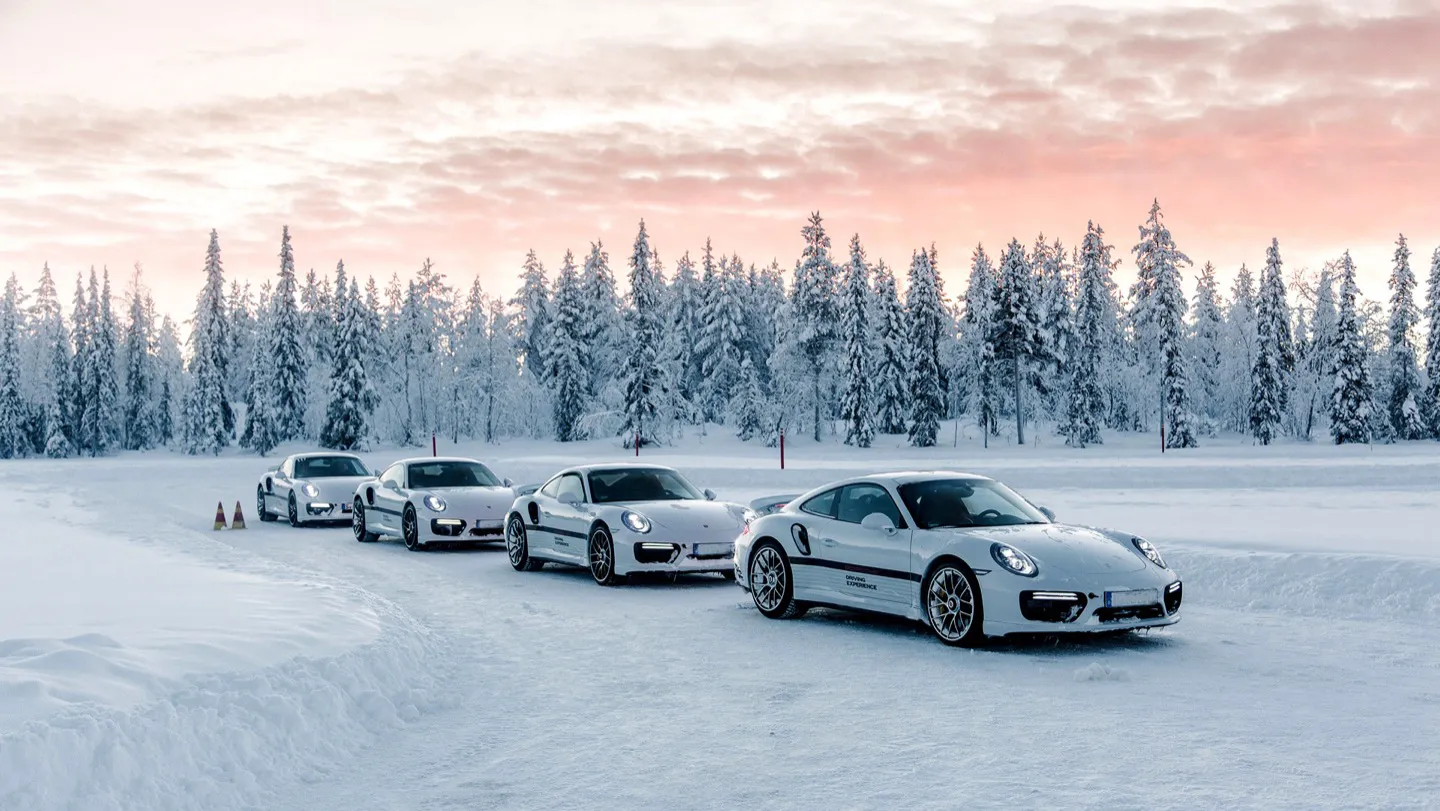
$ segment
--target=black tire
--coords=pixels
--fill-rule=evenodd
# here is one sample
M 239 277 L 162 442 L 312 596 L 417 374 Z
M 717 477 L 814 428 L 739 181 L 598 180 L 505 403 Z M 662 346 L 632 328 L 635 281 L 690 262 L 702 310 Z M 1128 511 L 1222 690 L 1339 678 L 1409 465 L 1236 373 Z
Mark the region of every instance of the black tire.
M 363 499 L 356 498 L 352 508 L 352 531 L 357 542 L 372 543 L 378 540 L 379 535 L 368 531 L 364 510 Z
M 288 497 L 287 514 L 288 520 L 291 526 L 299 526 L 300 524 L 297 500 L 292 492 Z
M 545 562 L 530 557 L 528 550 L 528 537 L 523 520 L 519 515 L 512 515 L 507 523 L 505 540 L 507 552 L 512 567 L 517 571 L 539 571 L 543 566 Z
M 402 538 L 407 549 L 411 551 L 425 551 L 426 546 L 419 542 L 418 519 L 413 505 L 407 504 L 402 515 Z
M 587 559 L 592 577 L 598 585 L 610 587 L 622 584 L 626 578 L 615 573 L 615 554 L 613 540 L 604 526 L 597 526 L 592 529 L 587 549 Z
M 791 619 L 801 617 L 809 608 L 794 599 L 793 578 L 792 568 L 783 549 L 774 541 L 764 541 L 752 553 L 748 565 L 747 580 L 757 609 L 765 616 L 772 619 Z
M 266 494 L 263 486 L 257 486 L 257 511 L 259 518 L 262 522 L 272 522 L 276 521 L 278 516 L 268 511 Z
M 983 630 L 983 601 L 979 585 L 975 577 L 965 565 L 953 560 L 946 560 L 937 565 L 926 578 L 922 585 L 921 596 L 922 607 L 925 612 L 928 626 L 934 635 L 947 645 L 970 648 L 982 646 L 986 640 Z

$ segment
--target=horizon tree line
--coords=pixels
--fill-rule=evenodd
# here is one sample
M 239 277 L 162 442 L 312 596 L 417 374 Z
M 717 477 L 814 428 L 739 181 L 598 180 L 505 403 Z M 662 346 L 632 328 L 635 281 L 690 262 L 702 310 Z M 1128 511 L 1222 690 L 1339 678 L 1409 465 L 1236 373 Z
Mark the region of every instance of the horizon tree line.
M 488 294 L 476 280 L 463 296 L 427 258 L 412 278 L 359 282 L 338 262 L 334 274 L 297 276 L 289 226 L 282 227 L 276 276 L 256 289 L 225 280 L 218 232 L 211 231 L 188 340 L 182 349 L 177 322 L 157 312 L 137 263 L 117 312 L 108 269 L 78 275 L 68 321 L 48 264 L 31 295 L 10 275 L 0 304 L 0 458 L 90 456 L 173 445 L 189 454 L 215 454 L 234 443 L 261 455 L 290 440 L 352 450 L 378 442 L 417 446 L 432 432 L 453 438 L 552 437 L 560 442 L 613 436 L 626 446 L 670 441 L 682 426 L 722 426 L 746 441 L 775 442 L 780 431 L 867 448 L 878 435 L 903 435 L 914 447 L 934 446 L 943 420 L 969 419 L 988 441 L 1009 434 L 1018 443 L 1048 425 L 1073 448 L 1102 443 L 1105 431 L 1163 431 L 1169 448 L 1189 448 L 1222 431 L 1245 432 L 1261 445 L 1323 433 L 1335 444 L 1440 438 L 1440 247 L 1432 256 L 1422 309 L 1406 237 L 1397 238 L 1387 309 L 1361 297 L 1349 251 L 1316 272 L 1285 273 L 1278 240 L 1271 240 L 1258 281 L 1244 264 L 1223 297 L 1211 263 L 1198 270 L 1193 299 L 1185 297 L 1182 271 L 1194 263 L 1178 246 L 1155 200 L 1132 248 L 1137 279 L 1123 295 L 1113 277 L 1119 263 L 1102 227 L 1091 221 L 1080 244 L 1069 250 L 1059 240 L 1009 241 L 994 264 L 982 244 L 973 249 L 966 289 L 953 302 L 946 297 L 935 244 L 913 250 L 903 297 L 885 260 L 871 262 L 857 233 L 837 258 L 819 212 L 807 218 L 789 284 L 777 260 L 761 267 L 705 243 L 697 261 L 687 250 L 666 270 L 642 220 L 626 260 L 627 291 L 622 294 L 603 242 L 593 242 L 581 263 L 567 249 L 552 282 L 534 249 L 523 259 L 517 292 L 508 299 Z

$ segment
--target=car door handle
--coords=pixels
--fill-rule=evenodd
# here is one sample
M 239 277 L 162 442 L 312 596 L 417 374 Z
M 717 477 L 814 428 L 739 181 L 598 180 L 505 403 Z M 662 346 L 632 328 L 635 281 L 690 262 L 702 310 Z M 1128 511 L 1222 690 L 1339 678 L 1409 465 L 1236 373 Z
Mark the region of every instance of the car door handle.
M 546 518 L 553 518 L 554 514 L 549 511 L 542 511 L 542 516 Z
M 820 541 L 823 546 L 829 547 L 833 547 L 836 545 L 836 541 L 832 539 L 826 538 L 821 538 Z

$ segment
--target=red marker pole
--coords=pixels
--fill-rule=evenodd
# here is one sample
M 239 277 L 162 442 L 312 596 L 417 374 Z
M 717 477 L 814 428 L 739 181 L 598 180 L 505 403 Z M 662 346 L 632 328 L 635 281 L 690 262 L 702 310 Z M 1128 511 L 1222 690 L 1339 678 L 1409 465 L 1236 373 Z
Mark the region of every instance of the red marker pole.
M 432 457 L 438 456 L 438 453 L 436 441 L 436 436 L 434 432 L 432 432 Z
M 634 440 L 635 456 L 639 458 L 640 452 L 640 434 L 637 430 Z
M 785 437 L 784 430 L 782 427 L 779 431 L 779 444 L 780 466 L 782 470 L 785 468 Z

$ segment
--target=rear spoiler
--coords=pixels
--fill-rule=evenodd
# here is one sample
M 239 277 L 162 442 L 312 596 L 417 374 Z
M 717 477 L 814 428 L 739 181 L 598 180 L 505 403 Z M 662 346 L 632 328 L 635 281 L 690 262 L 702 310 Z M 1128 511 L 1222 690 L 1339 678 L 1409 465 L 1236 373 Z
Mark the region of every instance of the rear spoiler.
M 802 494 L 782 494 L 753 499 L 749 504 L 749 508 L 764 515 L 783 508 L 791 501 Z
M 516 496 L 523 496 L 530 495 L 536 492 L 540 486 L 539 484 L 527 484 L 525 485 L 517 485 L 513 488 Z

